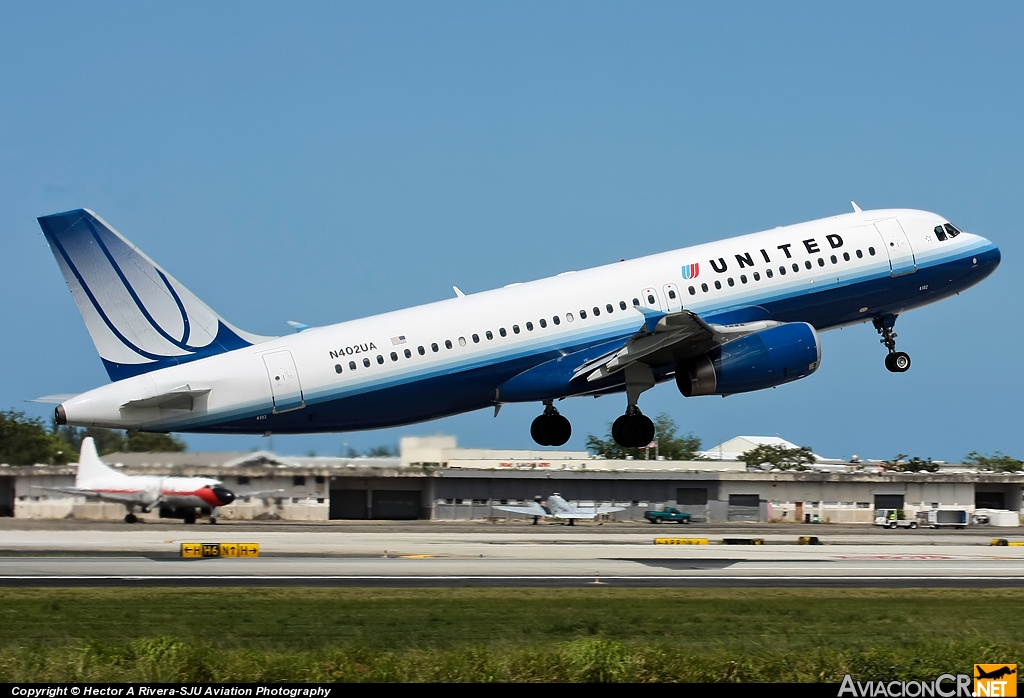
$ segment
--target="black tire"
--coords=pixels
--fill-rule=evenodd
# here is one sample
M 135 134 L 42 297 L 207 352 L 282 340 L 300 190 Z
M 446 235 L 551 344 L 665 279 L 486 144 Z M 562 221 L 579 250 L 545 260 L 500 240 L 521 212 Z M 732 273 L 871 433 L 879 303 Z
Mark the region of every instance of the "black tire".
M 657 524 L 661 524 L 663 520 L 664 519 L 658 518 L 654 519 L 653 522 Z
M 612 423 L 612 432 L 613 440 L 619 445 L 625 447 L 627 446 L 624 435 L 624 426 L 628 420 L 628 416 L 621 415 Z
M 185 514 L 182 521 L 186 524 L 194 524 L 196 520 L 195 514 Z
M 217 523 L 217 518 L 213 516 L 211 516 L 209 520 L 209 523 L 212 525 L 216 525 Z
M 562 446 L 570 439 L 572 432 L 571 424 L 567 418 L 560 414 L 548 416 L 546 428 L 547 445 L 552 446 Z
M 910 369 L 911 361 L 909 354 L 903 352 L 894 352 L 887 354 L 885 360 L 885 366 L 890 372 L 899 373 L 905 372 Z
M 629 416 L 623 416 L 624 421 L 621 430 L 622 441 L 618 443 L 623 446 L 626 447 L 638 448 L 646 446 L 653 440 L 655 431 L 653 422 L 647 417 L 641 414 L 636 414 Z
M 134 524 L 138 522 L 137 516 L 132 513 L 130 513 L 125 516 L 124 521 L 127 524 Z
M 545 446 L 552 445 L 548 442 L 547 415 L 540 415 L 531 423 L 531 436 L 538 445 Z
M 911 522 L 909 527 L 912 529 L 917 529 L 918 527 L 918 526 L 917 522 Z

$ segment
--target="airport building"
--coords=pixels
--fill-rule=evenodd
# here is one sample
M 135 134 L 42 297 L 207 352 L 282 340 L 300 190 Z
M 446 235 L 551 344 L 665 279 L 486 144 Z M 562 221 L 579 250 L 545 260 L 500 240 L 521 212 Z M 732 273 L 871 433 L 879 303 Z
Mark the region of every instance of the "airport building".
M 461 449 L 453 437 L 403 438 L 400 458 L 286 457 L 266 452 L 234 453 L 122 453 L 103 457 L 132 474 L 203 476 L 219 478 L 238 498 L 219 512 L 221 518 L 312 521 L 385 519 L 517 519 L 517 515 L 494 510 L 494 505 L 523 504 L 555 494 L 584 505 L 612 505 L 626 508 L 608 517 L 615 520 L 643 521 L 643 511 L 673 506 L 692 514 L 697 521 L 724 521 L 872 523 L 876 509 L 904 509 L 910 517 L 924 509 L 963 509 L 988 516 L 996 524 L 1017 525 L 1022 507 L 1022 474 L 976 472 L 958 464 L 942 464 L 938 472 L 886 472 L 877 463 L 819 458 L 813 469 L 804 471 L 752 471 L 737 457 L 754 445 L 787 442 L 763 437 L 738 437 L 706 451 L 698 461 L 640 460 L 606 460 L 581 451 Z M 121 504 L 96 502 L 44 489 L 73 486 L 77 466 L 0 466 L 0 515 L 30 518 L 63 518 L 122 519 L 126 509 Z M 140 518 L 159 517 L 157 510 Z M 263 493 L 247 498 L 246 491 Z

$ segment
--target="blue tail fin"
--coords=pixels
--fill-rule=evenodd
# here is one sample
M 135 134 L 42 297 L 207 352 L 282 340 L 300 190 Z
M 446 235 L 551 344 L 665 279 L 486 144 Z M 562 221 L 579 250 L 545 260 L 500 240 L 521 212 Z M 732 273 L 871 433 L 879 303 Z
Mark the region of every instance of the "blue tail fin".
M 248 346 L 269 339 L 244 332 L 232 326 L 91 211 L 80 209 L 41 217 L 38 221 L 69 287 L 111 379 L 116 381 L 143 373 Z

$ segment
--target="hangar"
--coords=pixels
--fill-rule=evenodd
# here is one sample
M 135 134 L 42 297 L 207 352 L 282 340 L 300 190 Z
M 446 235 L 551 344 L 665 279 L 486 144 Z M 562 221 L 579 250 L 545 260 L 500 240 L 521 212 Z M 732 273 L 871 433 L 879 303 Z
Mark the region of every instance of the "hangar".
M 460 449 L 454 437 L 403 438 L 400 458 L 287 457 L 261 451 L 248 453 L 122 453 L 103 457 L 134 474 L 199 475 L 220 478 L 239 498 L 220 512 L 221 519 L 343 520 L 435 519 L 452 520 L 516 518 L 492 508 L 495 504 L 523 503 L 556 493 L 583 504 L 608 504 L 627 507 L 611 519 L 641 521 L 644 510 L 675 506 L 707 522 L 749 521 L 871 523 L 877 508 L 904 508 L 911 516 L 917 509 L 956 508 L 1021 512 L 1022 502 L 1021 475 L 979 472 L 954 464 L 944 464 L 939 473 L 882 472 L 875 463 L 830 461 L 808 471 L 751 472 L 726 449 L 716 447 L 720 457 L 694 461 L 600 459 L 579 451 Z M 38 487 L 73 485 L 76 466 L 0 466 L 0 515 L 30 518 L 77 518 L 120 519 L 124 514 L 123 506 L 46 492 Z M 282 489 L 272 496 L 246 497 L 246 491 Z

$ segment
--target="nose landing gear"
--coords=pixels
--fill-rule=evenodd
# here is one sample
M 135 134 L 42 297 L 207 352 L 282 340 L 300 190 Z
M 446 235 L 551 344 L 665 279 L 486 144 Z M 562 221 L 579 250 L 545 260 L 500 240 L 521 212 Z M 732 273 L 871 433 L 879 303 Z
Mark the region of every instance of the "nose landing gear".
M 888 353 L 885 359 L 885 366 L 891 372 L 901 373 L 907 371 L 912 363 L 908 353 L 895 351 L 897 334 L 893 330 L 897 315 L 888 315 L 873 319 L 873 325 L 881 337 L 880 342 L 887 348 Z
M 572 430 L 569 420 L 560 414 L 553 405 L 551 400 L 546 400 L 544 413 L 536 418 L 531 425 L 531 435 L 535 442 L 542 446 L 562 446 L 570 439 Z

